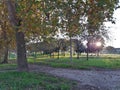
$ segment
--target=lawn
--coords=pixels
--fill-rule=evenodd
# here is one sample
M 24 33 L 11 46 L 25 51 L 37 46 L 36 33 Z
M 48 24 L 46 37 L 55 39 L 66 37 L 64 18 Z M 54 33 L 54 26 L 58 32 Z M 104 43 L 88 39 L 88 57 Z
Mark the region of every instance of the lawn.
M 69 90 L 71 89 L 76 85 L 78 84 L 74 81 L 70 81 L 70 80 L 63 79 L 56 77 L 51 76 L 43 73 L 39 73 L 27 72 L 0 72 L 0 90 Z
M 45 65 L 53 67 L 67 68 L 78 69 L 87 69 L 96 68 L 111 69 L 119 69 L 120 67 L 120 55 L 115 55 L 110 54 L 106 55 L 102 55 L 98 57 L 96 56 L 90 56 L 88 61 L 87 59 L 86 61 L 86 57 L 83 55 L 79 58 L 81 59 L 76 59 L 76 57 L 73 57 L 73 59 L 71 62 L 68 56 L 64 57 L 60 57 L 60 59 L 55 58 L 57 57 L 52 58 L 45 56 L 46 57 L 42 56 L 41 57 L 37 56 L 39 57 L 35 59 L 36 58 L 28 58 L 28 60 L 30 63 L 34 63 L 40 65 Z
M 69 80 L 62 78 L 54 77 L 50 75 L 48 75 L 44 73 L 27 72 L 23 72 L 9 71 L 11 70 L 15 70 L 17 68 L 16 64 L 14 64 L 15 59 L 13 59 L 8 62 L 13 62 L 9 64 L 1 64 L 0 67 L 0 90 L 70 90 L 71 88 L 74 89 L 74 88 L 77 84 L 77 82 Z M 33 63 L 39 65 L 44 65 L 54 67 L 63 68 L 80 69 L 86 69 L 88 70 L 92 68 L 112 69 L 120 69 L 120 55 L 102 55 L 98 57 L 92 56 L 90 56 L 88 61 L 87 61 L 85 56 L 83 55 L 79 58 L 81 59 L 76 59 L 76 57 L 73 57 L 73 59 L 71 62 L 68 56 L 64 57 L 60 57 L 60 59 L 55 58 L 57 57 L 51 58 L 47 56 L 37 56 L 36 60 L 34 57 L 28 57 L 28 59 L 29 63 Z
M 0 64 L 0 71 L 4 71 L 11 70 L 15 70 L 17 67 L 17 65 L 12 63 L 13 64 Z

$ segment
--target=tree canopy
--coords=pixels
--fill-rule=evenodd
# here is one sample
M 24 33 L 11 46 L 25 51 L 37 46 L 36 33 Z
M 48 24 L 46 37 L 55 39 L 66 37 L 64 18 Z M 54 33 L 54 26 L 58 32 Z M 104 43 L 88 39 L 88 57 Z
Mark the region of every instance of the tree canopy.
M 67 36 L 72 37 L 80 34 L 85 31 L 90 35 L 94 35 L 95 33 L 99 31 L 104 32 L 103 25 L 104 27 L 104 22 L 111 21 L 109 22 L 115 23 L 113 16 L 114 10 L 118 8 L 118 6 L 119 0 L 1 0 L 0 3 L 0 33 L 1 35 L 4 31 L 4 39 L 8 40 L 12 37 L 15 38 L 14 41 L 16 40 L 17 54 L 18 67 L 20 71 L 28 70 L 25 68 L 29 68 L 27 66 L 26 53 L 25 42 L 26 44 L 26 39 L 30 39 L 32 37 L 39 37 L 43 39 L 55 36 L 55 34 L 59 31 L 60 31 L 64 34 L 69 35 Z M 2 38 L 0 38 L 0 42 Z M 2 42 L 6 42 L 5 40 Z

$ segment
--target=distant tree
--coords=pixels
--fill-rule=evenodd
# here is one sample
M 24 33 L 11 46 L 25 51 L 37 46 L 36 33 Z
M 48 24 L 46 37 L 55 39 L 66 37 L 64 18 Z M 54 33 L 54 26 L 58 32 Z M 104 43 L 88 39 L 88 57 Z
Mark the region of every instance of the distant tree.
M 83 31 L 87 30 L 87 32 L 89 35 L 93 35 L 95 31 L 101 30 L 100 29 L 101 25 L 103 25 L 105 21 L 110 21 L 113 23 L 115 23 L 112 16 L 115 8 L 117 8 L 119 1 L 117 0 L 1 0 L 0 3 L 0 12 L 2 12 L 3 8 L 6 8 L 8 14 L 7 16 L 9 17 L 7 21 L 10 22 L 12 28 L 15 32 L 16 39 L 17 55 L 17 59 L 18 69 L 21 71 L 28 71 L 28 67 L 26 55 L 26 48 L 25 36 L 29 38 L 31 35 L 35 34 L 42 37 L 48 37 L 54 35 L 56 31 L 58 31 L 59 28 L 64 31 L 65 34 L 69 36 L 70 42 L 70 58 L 72 61 L 72 37 L 79 34 Z M 84 24 L 86 25 L 86 28 L 83 30 L 81 26 Z M 81 19 L 84 18 L 84 16 L 86 21 L 81 22 Z M 6 7 L 2 7 L 3 3 L 5 6 Z M 5 20 L 0 18 L 3 22 Z
M 74 47 L 77 54 L 77 59 L 79 59 L 80 54 L 84 52 L 85 52 L 86 49 L 82 42 L 79 40 L 77 39 L 73 42 L 75 43 L 75 47 Z
M 79 22 L 80 20 L 80 16 L 84 13 L 83 10 L 84 9 L 83 5 L 83 1 L 81 0 L 74 1 L 72 0 L 64 1 L 64 0 L 60 2 L 61 8 L 59 8 L 60 12 L 59 10 L 60 16 L 60 20 L 59 25 L 60 23 L 61 32 L 65 33 L 69 38 L 70 48 L 70 60 L 72 60 L 72 53 L 73 55 L 72 48 L 73 45 L 72 38 L 73 37 L 81 32 L 81 27 L 79 26 L 81 26 Z
M 108 53 L 112 53 L 111 54 L 116 52 L 115 48 L 112 46 L 107 46 L 106 49 Z
M 65 52 L 68 51 L 69 41 L 64 39 L 64 43 L 63 41 L 61 49 L 63 55 L 65 56 Z
M 98 56 L 99 56 L 99 52 L 103 49 L 105 41 L 104 38 L 100 37 L 102 36 L 96 35 L 98 36 L 90 37 L 89 37 L 87 45 L 87 53 L 96 53 L 97 55 Z
M 65 50 L 66 52 L 68 48 L 67 48 L 69 44 L 69 42 L 65 39 L 58 39 L 57 41 L 58 53 L 58 60 L 59 58 L 59 53 L 60 49 L 61 51 L 64 55 L 65 57 Z

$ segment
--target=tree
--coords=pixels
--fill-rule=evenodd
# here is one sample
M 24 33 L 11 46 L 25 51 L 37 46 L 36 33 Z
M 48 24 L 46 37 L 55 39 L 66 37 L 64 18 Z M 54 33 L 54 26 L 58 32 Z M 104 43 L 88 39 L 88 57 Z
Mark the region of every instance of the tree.
M 99 54 L 99 52 L 103 49 L 105 41 L 103 37 L 102 39 L 102 37 L 98 35 L 90 38 L 89 37 L 88 44 L 88 48 L 87 48 L 89 53 L 96 53 L 96 51 L 98 56 Z
M 112 54 L 116 53 L 116 51 L 114 47 L 112 46 L 108 46 L 104 49 L 106 49 L 108 53 Z
M 110 22 L 114 23 L 114 20 L 112 15 L 113 15 L 114 10 L 118 5 L 118 0 L 111 0 L 113 1 L 109 0 L 106 1 L 102 0 L 68 0 L 66 1 L 59 1 L 59 3 L 61 7 L 58 8 L 60 15 L 60 19 L 59 23 L 61 27 L 60 27 L 63 32 L 64 30 L 64 33 L 70 37 L 70 56 L 71 58 L 69 59 L 72 59 L 72 40 L 71 40 L 74 36 L 78 35 L 84 31 L 88 30 L 87 31 L 88 35 L 87 38 L 90 34 L 90 36 L 95 34 L 97 31 L 102 30 L 104 33 L 104 29 L 101 29 L 102 26 L 104 26 L 104 22 L 108 21 L 112 21 Z
M 28 38 L 30 36 L 33 34 L 40 35 L 44 37 L 50 33 L 51 32 L 55 32 L 50 29 L 54 27 L 50 26 L 55 24 L 53 24 L 56 19 L 57 18 L 52 17 L 52 15 L 49 19 L 49 13 L 48 13 L 50 9 L 46 6 L 50 6 L 45 4 L 47 4 L 50 3 L 46 1 L 46 3 L 43 1 L 28 0 L 24 1 L 25 0 L 21 1 L 7 0 L 5 2 L 5 3 L 8 10 L 8 13 L 9 19 L 13 29 L 15 30 L 16 41 L 17 51 L 17 57 L 18 67 L 19 71 L 28 71 L 28 68 L 26 56 L 25 37 L 26 34 Z M 53 22 L 51 24 L 50 22 L 51 18 Z M 51 5 L 53 5 L 52 3 Z M 48 28 L 49 30 L 47 30 Z M 39 2 L 41 3 L 38 3 Z M 29 7 L 26 7 L 27 6 Z M 50 14 L 51 16 L 51 13 Z M 30 31 L 27 31 L 28 30 Z
M 8 50 L 11 45 L 12 47 L 12 43 L 10 43 L 14 41 L 14 37 L 13 39 L 14 35 L 12 35 L 14 32 L 10 26 L 10 23 L 8 21 L 8 14 L 6 9 L 5 4 L 2 0 L 0 3 L 1 3 L 0 6 L 0 11 L 1 9 L 0 15 L 1 13 L 0 20 L 0 37 L 2 49 L 4 51 L 3 54 L 3 61 L 0 63 L 8 63 Z
M 77 59 L 79 59 L 80 54 L 84 52 L 85 52 L 86 48 L 85 47 L 81 41 L 82 40 L 75 39 L 77 40 L 73 40 L 75 41 L 74 44 L 75 42 L 75 47 L 74 47 L 77 54 Z
M 60 12 L 60 22 L 59 22 L 61 27 L 59 28 L 61 28 L 61 32 L 65 33 L 68 37 L 69 35 L 70 45 L 70 60 L 72 60 L 72 37 L 73 37 L 80 33 L 81 32 L 81 28 L 80 25 L 81 27 L 79 20 L 80 22 L 80 17 L 83 16 L 84 11 L 83 13 L 83 11 L 84 7 L 83 9 L 83 4 L 82 2 L 84 1 L 80 0 L 75 0 L 77 1 L 71 0 L 67 0 L 69 1 L 61 1 L 60 4 L 61 6 L 59 14 Z
M 67 40 L 60 38 L 58 40 L 57 38 L 56 44 L 57 42 L 57 46 L 58 58 L 59 60 L 60 51 L 60 49 L 62 53 L 65 57 L 65 51 L 67 51 L 67 47 L 69 46 L 69 42 Z
M 37 37 L 37 36 L 41 36 L 42 38 L 47 37 L 53 36 L 58 29 L 59 28 L 66 32 L 63 32 L 70 37 L 70 46 L 72 47 L 72 37 L 83 31 L 86 31 L 81 29 L 82 24 L 84 24 L 81 20 L 84 16 L 87 20 L 87 22 L 85 22 L 86 26 L 87 32 L 88 33 L 91 35 L 100 28 L 104 21 L 110 21 L 114 23 L 112 16 L 113 14 L 114 8 L 116 8 L 118 4 L 118 0 L 105 0 L 107 1 L 101 0 L 62 0 L 64 1 L 56 0 L 4 0 L 0 2 L 5 2 L 6 7 L 8 11 L 9 20 L 15 33 L 16 39 L 17 52 L 17 56 L 18 66 L 20 71 L 24 71 L 28 70 L 28 67 L 26 57 L 25 37 L 25 36 L 28 38 L 34 35 Z M 70 54 L 71 58 L 70 58 L 72 61 L 72 48 L 71 50 Z
M 32 36 L 30 35 L 38 35 L 44 37 L 48 36 L 50 32 L 51 36 L 53 31 L 54 32 L 55 32 L 57 28 L 57 24 L 56 22 L 58 21 L 57 17 L 54 16 L 58 14 L 54 12 L 56 11 L 56 9 L 54 5 L 55 2 L 50 0 L 46 1 L 42 0 L 18 0 L 20 1 L 12 0 L 6 0 L 6 6 L 8 10 L 9 18 L 13 28 L 15 30 L 16 34 L 16 39 L 17 53 L 18 69 L 21 71 L 28 70 L 28 67 L 26 57 L 25 40 L 25 36 L 30 37 Z
M 7 11 L 8 9 L 8 14 L 10 21 L 10 22 L 12 26 L 15 31 L 16 40 L 17 52 L 17 58 L 18 70 L 21 71 L 28 71 L 28 66 L 26 56 L 25 40 L 24 36 L 25 37 L 23 32 L 21 30 L 20 32 L 18 28 L 21 24 L 21 21 L 19 17 L 17 17 L 16 8 L 17 8 L 14 1 L 10 0 L 6 0 L 5 4 L 6 2 Z
M 105 31 L 104 22 L 105 22 L 109 21 L 113 23 L 115 23 L 113 16 L 114 11 L 116 8 L 117 7 L 118 7 L 119 0 L 105 0 L 107 1 L 101 0 L 86 0 L 85 2 L 86 6 L 85 11 L 87 19 L 87 23 L 86 27 L 87 31 L 87 37 L 89 40 L 89 36 L 93 36 L 96 35 L 97 32 L 102 31 L 103 33 L 107 31 Z M 88 58 L 88 54 L 87 52 L 87 56 Z

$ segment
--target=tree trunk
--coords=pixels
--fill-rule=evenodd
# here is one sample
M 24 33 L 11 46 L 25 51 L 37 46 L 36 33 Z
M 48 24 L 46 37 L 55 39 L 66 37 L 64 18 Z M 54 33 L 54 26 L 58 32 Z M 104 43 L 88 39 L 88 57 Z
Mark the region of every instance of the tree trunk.
M 14 0 L 5 0 L 8 11 L 9 21 L 10 19 L 11 24 L 13 27 L 13 28 L 16 32 L 16 39 L 17 53 L 17 58 L 18 70 L 21 71 L 28 71 L 28 67 L 26 55 L 25 41 L 24 37 L 24 33 L 22 31 L 18 31 L 18 27 L 20 26 L 20 21 L 16 14 L 16 4 L 12 1 Z
M 24 33 L 22 32 L 16 32 L 16 38 L 17 52 L 17 58 L 18 70 L 21 71 L 28 71 L 28 67 L 26 55 L 26 49 L 25 44 Z
M 52 56 L 52 53 L 49 54 L 51 59 Z
M 87 54 L 87 61 L 89 58 L 89 51 L 88 42 L 87 44 L 87 52 L 86 50 Z
M 8 38 L 6 30 L 5 26 L 6 27 L 6 22 L 4 22 L 5 25 L 2 27 L 4 28 L 3 33 L 4 43 L 5 41 L 4 46 L 4 54 L 3 61 L 0 63 L 6 64 L 4 63 L 8 63 L 8 49 L 9 45 Z
M 64 56 L 65 56 L 65 51 L 61 51 L 61 55 Z
M 97 50 L 97 57 L 99 57 L 100 52 L 101 51 Z
M 87 50 L 87 60 L 89 60 L 89 54 Z
M 37 54 L 36 50 L 34 53 L 34 64 L 36 62 Z
M 70 59 L 72 62 L 72 38 L 70 36 Z
M 58 58 L 59 60 L 60 53 L 60 49 L 58 49 Z
M 8 45 L 5 45 L 4 54 L 3 61 L 1 63 L 3 64 L 8 63 Z
M 77 59 L 79 59 L 79 57 L 80 53 L 78 51 L 77 53 Z

